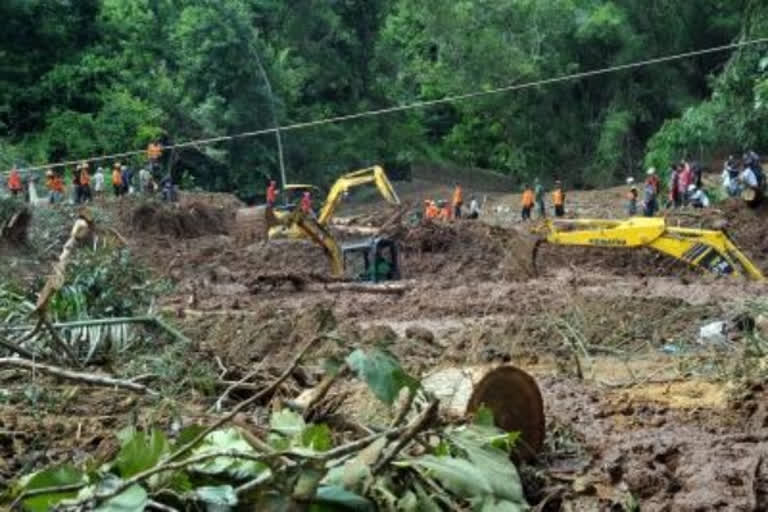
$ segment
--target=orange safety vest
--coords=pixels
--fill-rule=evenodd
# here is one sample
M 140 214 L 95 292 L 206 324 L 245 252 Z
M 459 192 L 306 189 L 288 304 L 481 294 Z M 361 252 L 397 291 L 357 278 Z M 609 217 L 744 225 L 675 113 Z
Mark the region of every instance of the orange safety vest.
M 22 183 L 20 175 L 17 170 L 13 169 L 10 173 L 8 180 L 8 188 L 12 191 L 18 191 L 22 189 Z
M 456 206 L 463 204 L 463 191 L 461 187 L 457 186 L 454 191 L 453 198 L 453 205 Z
M 530 208 L 534 206 L 534 194 L 531 189 L 527 189 L 523 192 L 522 199 L 522 206 L 525 208 Z
M 83 169 L 81 172 L 80 177 L 80 184 L 83 186 L 89 186 L 90 184 L 90 177 L 89 173 L 87 169 Z
M 560 190 L 559 188 L 553 191 L 553 204 L 556 206 L 563 206 L 565 197 L 565 195 L 561 188 Z
M 57 192 L 63 192 L 64 190 L 64 185 L 63 181 L 60 176 L 56 176 L 52 179 L 51 188 Z
M 112 182 L 113 186 L 121 186 L 122 184 L 122 178 L 121 171 L 116 169 L 112 171 Z
M 311 211 L 311 197 L 308 195 L 306 195 L 302 197 L 300 206 L 302 211 L 305 213 L 310 213 Z
M 450 220 L 452 215 L 451 209 L 447 206 L 446 206 L 444 207 L 443 207 L 439 214 L 439 218 L 442 220 Z
M 426 209 L 425 216 L 427 219 L 434 219 L 438 217 L 440 213 L 440 212 L 436 205 L 432 203 L 430 203 L 427 207 Z

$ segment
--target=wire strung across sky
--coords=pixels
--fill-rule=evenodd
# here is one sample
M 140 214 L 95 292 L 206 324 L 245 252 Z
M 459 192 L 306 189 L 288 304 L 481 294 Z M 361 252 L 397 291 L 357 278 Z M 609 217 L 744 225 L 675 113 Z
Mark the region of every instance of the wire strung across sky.
M 291 131 L 379 116 L 482 97 L 588 78 L 668 62 L 750 46 L 768 43 L 768 37 L 743 41 L 682 53 L 648 59 L 640 61 L 533 81 L 496 88 L 480 90 L 436 99 L 333 117 L 291 124 L 279 127 L 269 128 L 229 135 L 195 140 L 163 146 L 163 150 L 169 150 L 208 145 L 233 140 L 256 137 L 277 132 Z M 146 154 L 146 149 L 142 149 L 113 154 L 47 164 L 42 166 L 28 167 L 27 170 L 41 170 L 87 162 L 95 162 L 119 159 Z

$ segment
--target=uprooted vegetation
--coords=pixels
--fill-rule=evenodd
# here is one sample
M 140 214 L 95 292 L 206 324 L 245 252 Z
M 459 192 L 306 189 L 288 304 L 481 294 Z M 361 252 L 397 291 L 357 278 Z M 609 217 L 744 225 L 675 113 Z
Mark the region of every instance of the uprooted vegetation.
M 82 241 L 73 253 L 62 286 L 50 302 L 42 325 L 34 309 L 44 276 L 65 240 L 74 215 L 64 209 L 47 209 L 31 219 L 27 252 L 46 265 L 22 266 L 0 291 L 0 339 L 29 352 L 11 357 L 12 349 L 0 348 L 0 477 L 8 489 L 5 504 L 41 487 L 67 485 L 61 497 L 83 505 L 124 506 L 165 505 L 180 510 L 214 504 L 308 503 L 333 509 L 405 510 L 434 503 L 443 510 L 492 502 L 506 510 L 523 510 L 525 502 L 542 510 L 593 509 L 697 510 L 719 501 L 737 509 L 759 509 L 766 504 L 767 469 L 760 451 L 768 413 L 764 406 L 768 347 L 762 285 L 664 271 L 653 274 L 656 259 L 630 255 L 649 270 L 643 278 L 615 264 L 624 256 L 606 250 L 601 258 L 545 255 L 547 270 L 534 277 L 525 265 L 532 239 L 522 231 L 470 222 L 390 226 L 390 232 L 401 242 L 405 280 L 398 294 L 348 292 L 327 278 L 327 262 L 321 249 L 301 241 L 239 241 L 228 231 L 185 239 L 173 233 L 148 235 L 124 225 L 130 202 L 97 208 L 97 228 L 116 226 L 126 237 L 127 248 Z M 465 415 L 446 415 L 442 399 L 437 413 L 413 439 L 401 444 L 403 431 L 425 414 L 431 401 L 428 385 L 437 373 L 473 375 L 515 365 L 537 379 L 547 413 L 546 437 L 537 458 L 511 465 L 497 448 L 522 445 L 505 431 L 489 431 Z M 699 340 L 700 328 L 723 320 L 728 328 L 725 338 Z M 22 508 L 41 511 L 50 495 L 21 497 Z M 406 389 L 422 388 L 409 413 L 400 414 Z M 483 470 L 503 461 L 504 487 Z M 306 402 L 331 383 L 308 411 Z M 744 237 L 738 241 L 747 252 L 755 247 Z M 715 464 L 707 459 L 714 449 L 721 455 Z M 182 450 L 195 435 L 203 435 L 191 448 Z M 462 447 L 468 435 L 480 444 Z M 166 479 L 168 464 L 177 470 Z

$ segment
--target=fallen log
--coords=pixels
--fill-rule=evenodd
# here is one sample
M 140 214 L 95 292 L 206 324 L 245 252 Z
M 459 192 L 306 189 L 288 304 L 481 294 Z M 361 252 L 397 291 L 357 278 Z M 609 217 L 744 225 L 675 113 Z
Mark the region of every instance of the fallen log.
M 536 381 L 530 375 L 515 366 L 495 366 L 449 367 L 435 371 L 422 379 L 423 389 L 440 401 L 439 416 L 446 422 L 463 422 L 471 418 L 483 406 L 492 412 L 496 426 L 507 432 L 520 432 L 515 455 L 522 460 L 530 460 L 541 450 L 545 435 L 545 420 L 542 397 Z M 373 397 L 365 384 L 358 381 L 342 381 L 335 384 L 334 393 L 344 393 L 349 395 L 340 406 L 337 412 L 352 422 L 370 424 L 372 419 L 382 425 L 390 423 L 397 408 L 389 409 L 385 407 Z M 289 404 L 297 410 L 304 412 L 321 392 L 319 386 L 305 391 Z
M 107 387 L 119 388 L 143 394 L 157 395 L 157 393 L 149 388 L 136 382 L 132 381 L 116 379 L 112 377 L 80 372 L 72 371 L 52 365 L 44 364 L 29 360 L 18 358 L 0 358 L 0 367 L 13 367 L 46 374 L 72 381 Z
M 402 295 L 412 288 L 409 284 L 403 283 L 356 283 L 339 283 L 313 284 L 309 285 L 304 289 L 312 291 L 343 292 L 377 294 Z

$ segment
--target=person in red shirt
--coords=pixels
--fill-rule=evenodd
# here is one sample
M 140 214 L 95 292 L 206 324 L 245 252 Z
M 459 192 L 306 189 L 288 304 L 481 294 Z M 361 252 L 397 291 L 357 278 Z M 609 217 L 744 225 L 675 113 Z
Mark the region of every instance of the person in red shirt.
M 303 213 L 310 215 L 312 214 L 312 202 L 311 195 L 309 191 L 304 191 L 300 204 L 300 208 Z
M 17 169 L 15 167 L 11 169 L 8 179 L 8 187 L 12 196 L 17 197 L 23 190 L 21 177 Z
M 277 193 L 278 193 L 275 180 L 271 180 L 268 187 L 267 186 L 266 195 L 267 205 L 269 208 L 273 208 L 276 202 L 277 198 Z

